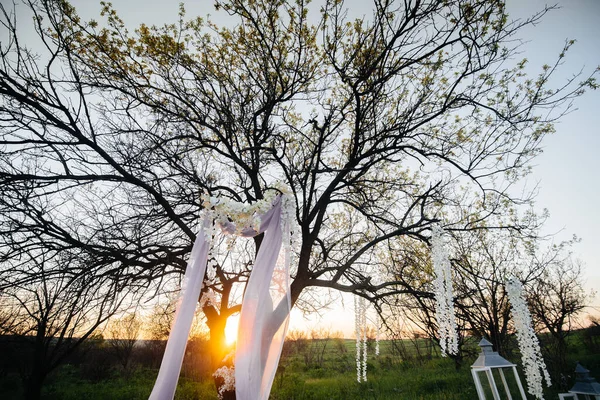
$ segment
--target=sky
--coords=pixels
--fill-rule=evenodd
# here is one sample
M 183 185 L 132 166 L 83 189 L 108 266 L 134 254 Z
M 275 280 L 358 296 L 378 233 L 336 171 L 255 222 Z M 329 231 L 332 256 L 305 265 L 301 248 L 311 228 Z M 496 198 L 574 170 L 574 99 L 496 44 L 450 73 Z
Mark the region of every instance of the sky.
M 573 247 L 573 256 L 584 263 L 586 287 L 588 291 L 600 289 L 600 215 L 597 204 L 600 197 L 600 158 L 597 153 L 600 149 L 600 91 L 587 93 L 575 103 L 575 109 L 556 125 L 556 132 L 544 140 L 544 153 L 534 161 L 534 171 L 528 179 L 528 185 L 540 185 L 535 209 L 549 209 L 550 215 L 543 233 L 556 234 L 555 241 L 565 240 L 577 235 L 582 241 Z M 536 75 L 544 64 L 550 64 L 562 49 L 566 39 L 577 39 L 576 43 L 567 55 L 564 71 L 571 73 L 583 68 L 584 74 L 589 74 L 600 62 L 600 23 L 600 0 L 564 0 L 558 3 L 561 9 L 550 12 L 537 26 L 527 28 L 520 36 L 528 42 L 523 46 L 523 56 L 528 58 L 530 71 Z M 127 26 L 135 27 L 141 23 L 160 25 L 177 21 L 178 2 L 159 0 L 112 0 L 114 7 Z M 299 311 L 293 311 L 290 325 L 290 329 L 303 329 L 320 326 L 350 336 L 353 329 L 353 302 L 351 296 L 343 296 L 330 310 L 306 320 Z M 506 5 L 511 18 L 525 17 L 542 8 L 547 3 L 542 0 L 509 0 Z M 83 19 L 99 18 L 100 5 L 98 0 L 71 0 Z M 189 0 L 185 2 L 188 16 L 214 14 L 213 0 Z M 361 0 L 352 0 L 345 2 L 350 9 L 366 3 Z M 592 302 L 595 312 L 600 314 L 600 299 L 597 295 Z M 559 84 L 562 79 L 568 78 L 569 74 L 558 77 L 553 83 Z M 218 23 L 217 16 L 213 15 L 213 20 Z
M 597 205 L 600 194 L 600 158 L 598 154 L 600 147 L 600 90 L 587 93 L 574 104 L 576 109 L 556 124 L 556 132 L 544 140 L 544 153 L 535 160 L 533 174 L 529 179 L 539 183 L 540 190 L 537 199 L 537 208 L 547 208 L 551 215 L 545 226 L 545 233 L 558 233 L 557 239 L 568 239 L 575 233 L 582 241 L 573 247 L 573 256 L 584 263 L 587 290 L 600 290 L 600 213 Z M 561 9 L 548 14 L 538 26 L 525 32 L 530 36 L 530 43 L 526 44 L 525 55 L 532 65 L 541 65 L 560 52 L 566 38 L 578 40 L 568 53 L 565 71 L 577 71 L 583 67 L 588 74 L 600 64 L 600 25 L 598 21 L 600 14 L 600 2 L 595 0 L 570 0 L 560 3 Z M 544 1 L 510 1 L 508 10 L 514 9 L 516 13 L 527 13 L 543 5 Z M 596 313 L 600 312 L 600 299 L 596 296 L 593 303 Z

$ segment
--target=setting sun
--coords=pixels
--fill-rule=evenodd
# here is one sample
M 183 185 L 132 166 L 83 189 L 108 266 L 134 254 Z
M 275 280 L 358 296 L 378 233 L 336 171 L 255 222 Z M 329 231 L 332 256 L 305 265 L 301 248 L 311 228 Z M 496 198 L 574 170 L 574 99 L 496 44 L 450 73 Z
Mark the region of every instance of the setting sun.
M 227 345 L 231 345 L 235 343 L 237 339 L 238 328 L 239 322 L 239 314 L 236 314 L 229 317 L 226 324 L 225 331 L 225 339 Z

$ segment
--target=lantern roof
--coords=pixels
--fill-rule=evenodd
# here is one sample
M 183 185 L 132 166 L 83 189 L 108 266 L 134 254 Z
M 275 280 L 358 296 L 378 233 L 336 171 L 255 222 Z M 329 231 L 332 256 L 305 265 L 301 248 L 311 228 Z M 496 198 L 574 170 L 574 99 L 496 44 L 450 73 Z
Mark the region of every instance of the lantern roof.
M 479 345 L 481 348 L 481 352 L 477 360 L 470 366 L 474 369 L 493 368 L 514 367 L 515 365 L 499 355 L 498 352 L 493 351 L 493 344 L 484 338 L 480 341 Z
M 581 394 L 596 395 L 600 395 L 600 385 L 595 378 L 591 377 L 589 374 L 590 371 L 585 368 L 578 362 L 575 369 L 576 376 L 576 380 L 575 385 L 568 391 L 571 393 Z

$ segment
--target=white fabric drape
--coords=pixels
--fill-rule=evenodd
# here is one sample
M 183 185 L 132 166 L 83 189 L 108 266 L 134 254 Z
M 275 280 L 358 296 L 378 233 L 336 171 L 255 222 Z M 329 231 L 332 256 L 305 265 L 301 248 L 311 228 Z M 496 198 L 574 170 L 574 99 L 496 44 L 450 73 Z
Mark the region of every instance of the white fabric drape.
M 289 276 L 289 220 L 282 215 L 282 197 L 278 196 L 274 201 L 271 210 L 260 216 L 261 224 L 258 232 L 248 226 L 237 233 L 241 236 L 250 237 L 265 233 L 250 276 L 243 299 L 239 325 L 235 362 L 235 383 L 237 400 L 267 400 L 276 371 L 288 325 L 291 306 Z M 207 213 L 204 217 L 201 230 L 198 234 L 186 272 L 174 323 L 167 344 L 157 379 L 149 400 L 173 400 L 189 333 L 206 269 L 208 254 L 211 244 L 211 238 L 206 234 L 212 230 L 213 217 Z M 225 220 L 218 223 L 225 234 L 231 234 L 237 231 L 233 222 Z M 281 250 L 285 238 L 287 248 Z
M 272 209 L 262 216 L 260 232 L 265 232 L 244 296 L 239 324 L 235 363 L 235 376 L 236 396 L 238 400 L 267 400 L 269 395 L 279 360 L 289 320 L 290 305 L 289 276 L 289 251 L 282 251 L 283 232 L 289 232 L 288 220 L 282 217 L 282 200 L 279 196 L 275 201 Z
M 212 228 L 213 221 L 210 215 L 205 214 L 202 222 L 202 226 L 193 245 L 191 256 L 186 269 L 181 293 L 173 325 L 168 340 L 158 376 L 151 394 L 148 400 L 171 400 L 174 396 L 184 355 L 189 333 L 193 320 L 206 269 L 208 253 L 211 245 L 211 241 L 207 234 Z

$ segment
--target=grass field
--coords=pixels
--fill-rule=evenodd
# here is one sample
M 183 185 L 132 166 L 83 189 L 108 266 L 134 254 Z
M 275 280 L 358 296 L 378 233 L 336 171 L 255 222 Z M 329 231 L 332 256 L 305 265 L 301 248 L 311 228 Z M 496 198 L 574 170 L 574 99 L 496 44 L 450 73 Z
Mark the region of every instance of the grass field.
M 451 359 L 438 357 L 437 349 L 423 340 L 404 343 L 404 357 L 394 350 L 390 341 L 381 341 L 380 356 L 371 355 L 368 362 L 368 382 L 358 383 L 356 379 L 355 358 L 355 341 L 339 339 L 322 339 L 298 341 L 286 344 L 271 393 L 271 399 L 278 400 L 341 399 L 476 399 L 477 395 L 470 373 L 470 364 L 474 361 L 475 355 L 464 360 L 462 368 L 457 369 Z M 82 366 L 64 365 L 48 379 L 43 391 L 43 399 L 54 400 L 124 400 L 147 399 L 158 371 L 135 364 L 126 374 L 116 368 L 101 379 L 87 380 L 81 372 Z M 175 398 L 180 400 L 205 399 L 218 399 L 211 377 L 206 375 L 195 379 L 181 377 Z M 0 377 L 0 399 L 21 399 L 20 381 L 17 375 L 6 374 Z M 593 371 L 600 372 L 600 356 L 574 345 L 570 356 L 574 367 L 576 358 Z M 546 393 L 546 399 L 558 398 L 555 390 L 551 387 Z

